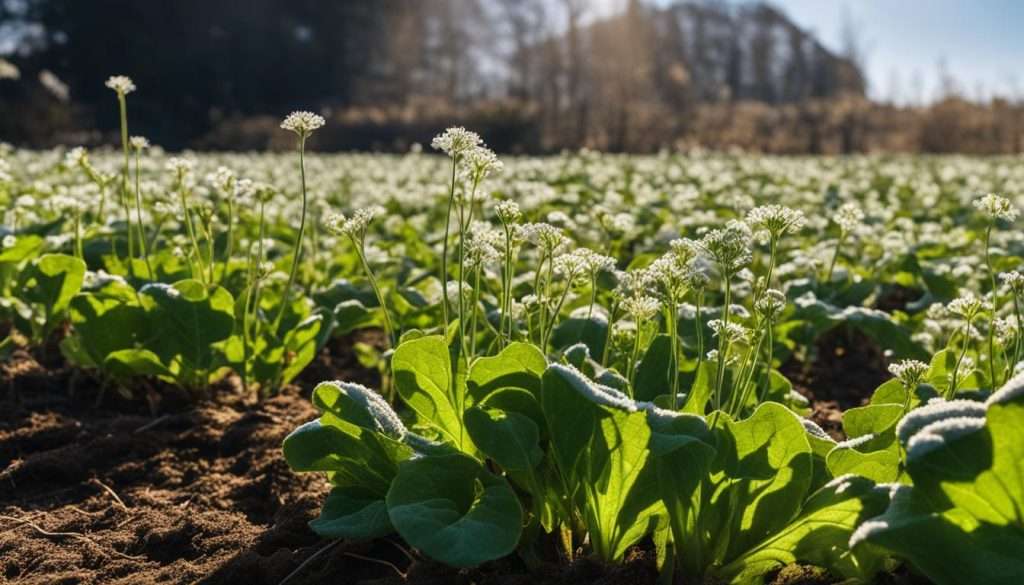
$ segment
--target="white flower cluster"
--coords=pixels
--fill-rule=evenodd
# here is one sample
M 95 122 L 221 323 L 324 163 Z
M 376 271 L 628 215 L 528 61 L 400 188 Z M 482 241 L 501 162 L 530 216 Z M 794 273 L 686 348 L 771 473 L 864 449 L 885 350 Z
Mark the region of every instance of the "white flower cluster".
M 776 321 L 780 314 L 786 307 L 787 301 L 785 294 L 778 290 L 774 289 L 767 289 L 761 297 L 757 299 L 754 305 L 754 309 L 761 317 L 765 322 L 772 322 Z
M 951 313 L 962 318 L 967 321 L 971 321 L 980 313 L 992 310 L 992 304 L 978 297 L 973 292 L 967 292 L 950 302 L 947 306 L 947 310 Z
M 115 91 L 118 95 L 123 96 L 128 94 L 136 90 L 136 86 L 129 77 L 121 75 L 116 75 L 108 78 L 105 83 L 106 87 Z
M 351 217 L 341 213 L 333 214 L 326 218 L 325 223 L 326 228 L 332 233 L 336 235 L 350 237 L 360 242 L 364 237 L 368 227 L 376 215 L 384 213 L 384 209 L 378 205 L 354 211 Z
M 1010 200 L 1004 197 L 989 193 L 975 200 L 973 204 L 976 209 L 984 214 L 991 220 L 1000 219 L 1011 222 L 1017 218 L 1019 212 L 1012 204 Z
M 620 304 L 622 308 L 634 321 L 639 322 L 645 321 L 654 317 L 659 311 L 661 307 L 660 301 L 656 298 L 650 296 L 639 294 L 635 294 L 622 299 Z
M 929 365 L 918 360 L 906 359 L 896 363 L 889 365 L 888 370 L 900 383 L 906 391 L 913 391 L 923 380 L 929 369 Z
M 462 127 L 450 127 L 441 134 L 434 137 L 431 143 L 432 148 L 442 151 L 450 157 L 458 159 L 467 154 L 478 146 L 482 144 L 480 136 L 476 132 L 469 131 Z
M 165 169 L 172 174 L 179 178 L 189 175 L 194 169 L 196 165 L 195 161 L 189 158 L 177 157 L 173 157 L 168 159 L 165 165 Z
M 858 229 L 862 224 L 865 218 L 864 211 L 855 203 L 849 202 L 843 204 L 836 212 L 833 219 L 840 228 L 841 232 L 844 236 L 852 233 Z
M 776 239 L 785 234 L 799 232 L 806 225 L 806 219 L 803 212 L 779 205 L 772 205 L 755 207 L 748 212 L 746 218 L 747 222 L 755 229 L 768 231 L 772 238 Z
M 736 343 L 745 341 L 750 334 L 750 330 L 739 324 L 731 321 L 727 323 L 720 319 L 715 319 L 708 322 L 708 327 L 712 330 L 714 337 L 720 337 L 724 335 L 728 343 Z
M 306 138 L 316 130 L 324 126 L 325 120 L 322 116 L 308 111 L 296 111 L 289 114 L 282 122 L 280 128 L 293 132 L 302 138 Z
M 1000 273 L 999 277 L 1008 288 L 1016 295 L 1024 295 L 1024 273 L 1017 271 Z
M 495 213 L 499 220 L 504 224 L 514 224 L 519 222 L 522 217 L 522 212 L 519 206 L 515 201 L 509 200 L 503 200 L 495 203 Z
M 726 276 L 733 275 L 747 265 L 752 260 L 752 253 L 750 247 L 752 236 L 750 228 L 746 223 L 738 220 L 730 220 L 724 228 L 710 230 L 699 240 L 698 244 L 708 255 L 712 257 Z

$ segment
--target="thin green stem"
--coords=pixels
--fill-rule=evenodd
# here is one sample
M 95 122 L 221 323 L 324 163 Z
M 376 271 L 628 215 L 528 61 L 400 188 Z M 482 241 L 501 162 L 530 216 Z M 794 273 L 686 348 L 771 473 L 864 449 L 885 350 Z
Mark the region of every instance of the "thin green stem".
M 127 224 L 129 268 L 130 273 L 134 276 L 135 238 L 129 204 L 128 190 L 130 158 L 126 106 L 126 100 L 125 95 L 119 92 L 117 96 L 119 105 L 121 138 L 124 157 L 124 161 L 122 173 L 122 182 L 121 200 Z
M 288 283 L 282 295 L 281 305 L 273 323 L 275 334 L 279 328 L 289 304 L 293 287 L 294 287 L 302 254 L 308 203 L 304 162 L 304 154 L 305 136 L 300 136 L 298 147 L 299 151 L 299 160 L 302 201 L 299 230 L 295 244 Z
M 967 319 L 962 336 L 963 338 L 961 351 L 955 363 L 951 378 L 947 399 L 952 399 L 955 397 L 959 380 L 959 370 L 968 350 L 971 321 Z
M 205 281 L 205 271 L 202 256 L 192 220 L 187 198 L 187 191 L 183 176 L 178 176 L 179 188 L 179 194 L 182 207 L 183 219 L 192 244 L 194 255 L 199 266 L 198 271 L 200 280 Z M 193 279 L 197 271 L 193 267 L 192 272 Z
M 350 236 L 351 241 L 356 250 L 359 259 L 363 269 L 378 301 L 383 315 L 385 332 L 390 345 L 394 348 L 395 342 L 394 329 L 386 302 L 384 296 L 377 280 L 366 258 L 363 241 Z
M 844 232 L 839 238 L 828 269 L 825 281 L 826 284 L 830 284 L 832 281 L 833 272 L 839 256 L 841 248 L 844 243 L 847 235 Z
M 996 316 L 998 305 L 998 294 L 994 269 L 992 265 L 990 254 L 990 238 L 993 225 L 991 222 L 986 229 L 984 242 L 985 246 L 985 259 L 990 282 L 992 298 L 992 310 L 989 322 L 988 333 L 987 337 L 989 353 L 989 360 L 990 382 L 993 392 L 998 386 L 998 381 L 996 378 L 996 358 L 994 337 Z
M 456 176 L 458 157 L 453 155 L 452 164 L 451 181 L 445 221 L 445 229 L 444 238 L 442 244 L 442 251 L 440 277 L 442 286 L 442 314 L 446 333 L 450 322 L 449 312 L 448 281 L 448 261 L 451 217 L 454 204 Z
M 147 268 L 148 276 L 150 280 L 155 280 L 156 277 L 151 264 L 143 225 L 140 180 L 140 155 L 139 150 L 135 150 L 135 166 L 134 170 L 135 186 L 135 197 L 138 235 L 142 254 Z

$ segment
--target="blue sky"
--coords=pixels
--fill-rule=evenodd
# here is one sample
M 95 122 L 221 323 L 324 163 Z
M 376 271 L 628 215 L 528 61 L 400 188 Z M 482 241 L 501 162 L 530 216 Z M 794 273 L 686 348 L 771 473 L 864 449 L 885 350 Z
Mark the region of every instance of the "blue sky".
M 814 31 L 826 46 L 840 48 L 840 31 L 845 11 L 857 26 L 864 47 L 871 94 L 876 97 L 890 97 L 895 75 L 901 99 L 906 102 L 919 92 L 925 100 L 934 97 L 938 83 L 938 62 L 943 59 L 951 75 L 959 81 L 963 92 L 972 97 L 1000 94 L 1023 95 L 1024 88 L 1024 0 L 774 0 L 793 20 L 806 29 Z M 913 80 L 915 73 L 920 79 L 921 92 L 915 91 Z
M 903 102 L 932 99 L 937 95 L 939 62 L 944 60 L 949 73 L 959 81 L 961 91 L 969 97 L 988 97 L 994 94 L 1024 97 L 1024 0 L 769 0 L 782 9 L 799 25 L 814 33 L 829 48 L 840 49 L 844 12 L 857 27 L 865 52 L 870 95 L 877 98 L 888 98 L 895 94 Z M 626 0 L 587 0 L 597 13 L 623 8 Z M 676 0 L 652 0 L 666 6 Z M 722 0 L 734 3 L 754 0 Z

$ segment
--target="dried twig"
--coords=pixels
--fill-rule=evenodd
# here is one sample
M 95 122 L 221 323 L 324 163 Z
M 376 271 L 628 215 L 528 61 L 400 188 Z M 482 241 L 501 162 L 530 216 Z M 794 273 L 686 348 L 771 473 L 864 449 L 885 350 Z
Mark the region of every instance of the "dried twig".
M 52 532 L 44 529 L 29 520 L 4 515 L 0 515 L 0 519 L 12 521 L 28 526 L 34 530 L 40 535 L 51 538 L 75 538 L 91 545 L 98 549 L 102 554 L 106 554 L 106 549 L 93 539 L 83 534 L 74 532 Z M 110 547 L 110 552 L 119 557 L 131 560 L 138 560 L 145 557 L 128 555 Z
M 388 567 L 395 571 L 403 581 L 407 579 L 407 574 L 398 569 L 394 564 L 388 561 L 380 559 L 377 559 L 349 552 L 344 552 L 343 555 L 355 558 L 361 560 L 383 565 Z
M 134 433 L 141 433 L 156 427 L 168 420 L 173 416 L 169 414 L 166 414 L 134 430 Z
M 305 560 L 293 571 L 286 576 L 278 585 L 284 585 L 314 560 L 322 555 L 342 542 L 340 539 L 330 542 Z
M 109 487 L 97 479 L 93 477 L 90 482 L 100 487 L 109 494 L 124 511 L 128 512 L 129 509 L 117 494 Z

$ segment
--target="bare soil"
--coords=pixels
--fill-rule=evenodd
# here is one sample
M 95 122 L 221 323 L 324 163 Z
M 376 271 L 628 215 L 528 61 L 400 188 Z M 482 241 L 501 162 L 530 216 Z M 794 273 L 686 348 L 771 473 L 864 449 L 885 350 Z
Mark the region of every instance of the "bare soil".
M 569 563 L 551 557 L 532 569 L 513 556 L 472 570 L 454 570 L 426 560 L 394 538 L 361 543 L 322 541 L 306 524 L 316 516 L 329 485 L 319 474 L 294 474 L 284 463 L 279 444 L 292 429 L 318 415 L 308 400 L 313 385 L 322 379 L 343 378 L 375 385 L 376 375 L 359 367 L 350 346 L 357 341 L 379 344 L 381 335 L 370 332 L 332 342 L 296 383 L 277 396 L 261 401 L 242 394 L 236 380 L 225 380 L 198 403 L 163 395 L 164 388 L 149 388 L 149 400 L 128 401 L 109 391 L 99 398 L 97 383 L 86 374 L 68 368 L 50 348 L 43 357 L 18 352 L 0 368 L 0 582 L 20 585 L 87 584 L 121 585 L 194 584 L 294 585 L 332 583 L 376 585 L 402 584 L 556 585 L 654 585 L 658 575 L 651 546 L 634 547 L 624 564 L 612 568 L 585 558 Z M 769 581 L 775 585 L 815 585 L 837 582 L 830 575 L 800 567 L 789 567 Z M 824 380 L 811 376 L 804 391 L 817 393 Z M 908 583 L 896 577 L 887 583 Z

